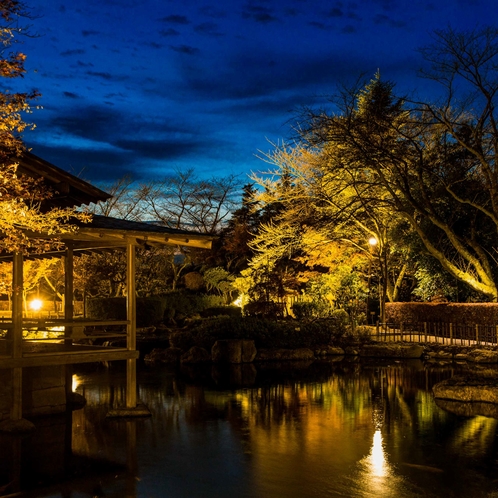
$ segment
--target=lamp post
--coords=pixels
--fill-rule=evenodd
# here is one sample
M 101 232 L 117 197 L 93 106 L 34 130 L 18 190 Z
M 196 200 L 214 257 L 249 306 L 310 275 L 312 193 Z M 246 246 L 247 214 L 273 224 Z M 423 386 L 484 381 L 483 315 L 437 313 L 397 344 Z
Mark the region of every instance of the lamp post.
M 379 267 L 378 277 L 379 277 L 378 287 L 379 291 L 380 320 L 383 327 L 386 319 L 385 314 L 385 307 L 387 292 L 387 281 L 388 277 L 387 270 L 387 259 L 386 246 L 382 242 L 382 238 L 380 241 L 375 237 L 370 237 L 368 241 L 372 253 L 370 263 L 370 267 L 374 255 L 378 261 Z M 368 292 L 370 292 L 370 271 L 369 273 Z
M 369 320 L 370 308 L 370 303 L 371 281 L 371 273 L 372 269 L 373 249 L 377 244 L 377 239 L 374 237 L 370 237 L 368 240 L 370 251 L 370 255 L 368 272 L 367 291 L 367 320 Z M 372 325 L 375 323 L 373 319 L 373 314 L 372 317 Z

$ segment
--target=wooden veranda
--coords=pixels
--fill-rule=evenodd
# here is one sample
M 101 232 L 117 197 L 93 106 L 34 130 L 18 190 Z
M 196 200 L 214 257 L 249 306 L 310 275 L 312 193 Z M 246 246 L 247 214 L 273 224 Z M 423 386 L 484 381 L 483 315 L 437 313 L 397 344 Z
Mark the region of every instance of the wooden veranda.
M 139 223 L 95 215 L 90 223 L 81 225 L 76 233 L 62 236 L 63 250 L 43 253 L 42 257 L 62 257 L 64 261 L 64 319 L 43 320 L 38 323 L 23 317 L 23 264 L 25 257 L 21 254 L 3 254 L 0 259 L 13 261 L 12 288 L 12 319 L 0 322 L 0 329 L 7 331 L 4 339 L 0 339 L 0 369 L 11 369 L 11 405 L 9 427 L 23 419 L 23 369 L 36 366 L 67 365 L 66 380 L 66 390 L 68 394 L 71 389 L 71 364 L 123 360 L 127 361 L 127 382 L 125 415 L 142 414 L 137 401 L 136 362 L 138 355 L 136 348 L 136 303 L 135 274 L 136 246 L 153 246 L 176 245 L 210 249 L 213 237 L 202 234 L 143 223 Z M 73 304 L 73 260 L 77 253 L 102 250 L 125 250 L 127 264 L 126 277 L 127 315 L 125 322 L 102 322 L 75 318 Z M 26 154 L 19 166 L 20 172 L 35 177 L 41 176 L 59 195 L 50 200 L 53 205 L 66 206 L 77 206 L 104 201 L 110 198 L 109 194 L 31 154 Z M 85 345 L 76 343 L 85 327 L 112 325 L 121 325 L 126 331 L 126 346 L 120 347 Z M 29 341 L 23 338 L 23 330 L 29 325 L 33 327 L 61 327 L 64 331 L 60 341 Z M 40 234 L 25 233 L 29 236 L 40 238 Z

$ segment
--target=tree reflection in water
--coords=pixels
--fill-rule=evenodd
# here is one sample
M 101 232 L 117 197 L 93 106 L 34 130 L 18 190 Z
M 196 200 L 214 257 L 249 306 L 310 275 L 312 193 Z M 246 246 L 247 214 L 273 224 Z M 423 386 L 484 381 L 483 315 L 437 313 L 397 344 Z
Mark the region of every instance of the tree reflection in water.
M 164 367 L 144 368 L 139 374 L 139 396 L 152 412 L 153 418 L 127 421 L 105 419 L 106 410 L 124 403 L 125 372 L 115 368 L 79 371 L 78 391 L 87 398 L 87 407 L 73 413 L 72 450 L 77 456 L 96 457 L 125 465 L 128 473 L 125 482 L 107 483 L 102 489 L 102 496 L 172 497 L 309 497 L 340 496 L 344 497 L 487 496 L 498 489 L 495 479 L 498 457 L 496 420 L 482 417 L 462 417 L 439 408 L 433 401 L 431 385 L 454 374 L 451 368 L 424 365 L 421 361 L 380 363 L 342 361 L 287 365 L 272 368 L 269 364 L 258 366 L 248 365 L 222 369 L 212 367 L 196 368 L 175 372 Z

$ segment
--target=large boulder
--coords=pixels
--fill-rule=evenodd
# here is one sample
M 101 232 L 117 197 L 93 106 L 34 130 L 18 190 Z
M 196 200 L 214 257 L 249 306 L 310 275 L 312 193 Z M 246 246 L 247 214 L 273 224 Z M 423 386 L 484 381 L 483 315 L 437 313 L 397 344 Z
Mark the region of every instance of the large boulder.
M 205 349 L 198 346 L 194 346 L 187 351 L 187 352 L 182 355 L 180 359 L 181 363 L 203 363 L 211 361 L 211 354 Z
M 381 343 L 383 344 L 369 344 L 365 345 L 361 348 L 359 353 L 361 357 L 378 357 L 389 358 L 393 357 L 398 358 L 421 358 L 424 351 L 423 346 L 414 344 Z
M 258 350 L 255 360 L 258 361 L 272 361 L 295 360 L 309 360 L 315 358 L 314 352 L 308 348 L 286 349 L 273 348 L 269 349 L 262 349 Z
M 314 352 L 316 357 L 323 356 L 344 356 L 345 352 L 344 348 L 339 347 L 335 347 L 330 345 L 323 345 L 323 346 L 316 347 Z
M 253 340 L 241 340 L 237 339 L 235 340 L 220 340 L 216 341 L 211 350 L 211 357 L 214 362 L 231 363 L 239 364 L 240 363 L 249 363 L 253 361 L 256 356 L 257 351 Z
M 475 402 L 498 403 L 498 379 L 494 378 L 485 378 L 466 376 L 456 376 L 438 383 L 433 386 L 433 393 L 435 398 L 440 399 L 452 400 L 464 402 Z
M 472 351 L 467 355 L 467 360 L 477 363 L 498 363 L 498 355 L 497 351 L 495 351 L 484 349 L 476 349 Z

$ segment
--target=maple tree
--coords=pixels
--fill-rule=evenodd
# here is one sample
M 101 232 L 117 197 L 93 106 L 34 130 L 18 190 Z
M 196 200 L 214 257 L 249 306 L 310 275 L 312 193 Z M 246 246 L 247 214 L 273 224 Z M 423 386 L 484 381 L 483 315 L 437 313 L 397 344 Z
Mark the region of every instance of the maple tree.
M 48 207 L 47 201 L 55 194 L 42 180 L 30 178 L 17 172 L 19 159 L 26 150 L 22 138 L 25 131 L 36 127 L 24 120 L 24 115 L 31 113 L 31 102 L 41 95 L 35 90 L 28 92 L 12 92 L 6 84 L 0 92 L 0 231 L 2 235 L 0 239 L 0 249 L 9 252 L 41 252 L 59 244 L 57 236 L 63 233 L 77 231 L 76 226 L 72 222 L 77 218 L 83 221 L 88 220 L 89 216 L 82 212 L 76 212 L 73 206 L 58 208 Z M 15 51 L 13 45 L 17 36 L 23 34 L 22 20 L 29 16 L 25 3 L 15 0 L 0 0 L 0 43 L 2 47 L 0 54 L 0 76 L 9 80 L 23 77 L 26 72 L 24 64 L 26 59 L 25 54 Z M 50 241 L 43 237 L 50 236 Z

